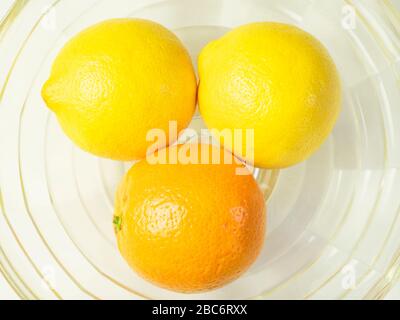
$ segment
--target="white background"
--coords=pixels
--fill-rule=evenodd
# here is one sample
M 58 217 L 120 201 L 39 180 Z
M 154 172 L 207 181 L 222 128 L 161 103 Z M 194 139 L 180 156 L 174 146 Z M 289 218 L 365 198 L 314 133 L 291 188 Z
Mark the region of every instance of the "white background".
M 17 299 L 17 297 L 13 290 L 9 287 L 8 283 L 5 280 L 0 273 L 0 300 L 11 299 Z M 1 0 L 0 9 L 0 21 L 4 15 L 8 10 L 14 1 L 15 0 Z M 400 300 L 400 282 L 388 295 L 385 299 L 393 299 Z M 392 0 L 398 7 L 400 11 L 400 0 Z

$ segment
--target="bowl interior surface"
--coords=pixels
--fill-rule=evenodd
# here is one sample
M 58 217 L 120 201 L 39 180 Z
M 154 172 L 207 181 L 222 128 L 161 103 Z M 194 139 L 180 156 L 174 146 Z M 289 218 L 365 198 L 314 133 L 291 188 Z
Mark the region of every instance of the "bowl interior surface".
M 59 1 L 39 0 L 22 3 L 0 33 L 0 67 L 7 71 L 0 74 L 0 204 L 0 268 L 20 296 L 28 298 L 93 298 L 106 299 L 155 298 L 163 299 L 326 298 L 355 298 L 376 297 L 377 286 L 393 266 L 399 247 L 400 221 L 398 191 L 400 187 L 400 143 L 399 39 L 393 29 L 387 29 L 390 11 L 389 5 L 367 1 L 297 0 L 192 0 L 138 1 L 118 0 Z M 268 231 L 263 251 L 251 269 L 238 280 L 220 289 L 200 294 L 179 294 L 153 286 L 134 273 L 122 259 L 116 246 L 112 222 L 114 194 L 117 184 L 131 164 L 97 158 L 78 149 L 63 134 L 54 115 L 49 112 L 40 96 L 41 86 L 48 77 L 54 57 L 67 40 L 84 28 L 100 21 L 118 17 L 138 17 L 157 21 L 174 31 L 187 47 L 197 68 L 198 53 L 210 41 L 218 38 L 235 26 L 256 21 L 277 21 L 296 25 L 316 36 L 329 50 L 336 63 L 342 78 L 344 98 L 342 112 L 333 133 L 317 153 L 305 162 L 291 168 L 278 171 L 256 170 L 254 175 L 265 193 L 268 210 Z M 200 131 L 205 126 L 197 113 L 190 128 Z

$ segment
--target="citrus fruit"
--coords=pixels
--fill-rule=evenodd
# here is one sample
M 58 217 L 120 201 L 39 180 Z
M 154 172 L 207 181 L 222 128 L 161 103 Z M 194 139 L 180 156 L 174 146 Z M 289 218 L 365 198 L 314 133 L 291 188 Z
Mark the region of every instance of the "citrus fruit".
M 263 195 L 252 175 L 237 175 L 237 169 L 246 169 L 243 165 L 233 161 L 229 164 L 223 160 L 233 154 L 216 147 L 205 145 L 209 155 L 219 152 L 217 163 L 211 161 L 211 157 L 201 156 L 202 148 L 195 157 L 199 163 L 151 164 L 146 160 L 136 163 L 125 176 L 117 192 L 114 221 L 118 245 L 121 253 L 131 267 L 139 274 L 153 283 L 168 289 L 181 292 L 195 292 L 213 289 L 224 285 L 240 276 L 255 260 L 262 246 L 265 232 L 265 205 Z M 184 147 L 176 145 L 162 150 L 158 153 L 181 152 Z M 201 144 L 191 144 L 196 148 L 201 148 Z M 203 159 L 210 159 L 209 164 Z
M 52 68 L 50 77 L 43 86 L 42 95 L 49 108 L 55 113 L 64 131 L 78 146 L 96 155 L 118 160 L 135 160 L 145 157 L 148 146 L 153 143 L 146 140 L 147 132 L 154 128 L 164 130 L 168 136 L 170 121 L 176 121 L 178 132 L 186 127 L 190 122 L 195 109 L 197 84 L 192 62 L 186 49 L 174 34 L 159 24 L 149 21 L 137 19 L 116 19 L 103 22 L 88 28 L 69 41 L 57 56 Z
M 257 166 L 267 168 L 284 168 L 303 161 L 319 148 L 333 128 L 339 113 L 341 104 L 341 88 L 339 76 L 334 63 L 327 50 L 316 38 L 294 26 L 277 23 L 253 23 L 236 28 L 221 38 L 209 43 L 202 51 L 199 57 L 199 67 L 200 85 L 198 94 L 200 111 L 208 127 L 219 130 L 254 130 L 254 143 L 249 147 L 243 138 L 241 150 L 254 150 L 254 159 L 249 159 Z M 229 149 L 241 156 L 246 157 L 241 151 L 233 150 L 233 142 L 222 142 Z

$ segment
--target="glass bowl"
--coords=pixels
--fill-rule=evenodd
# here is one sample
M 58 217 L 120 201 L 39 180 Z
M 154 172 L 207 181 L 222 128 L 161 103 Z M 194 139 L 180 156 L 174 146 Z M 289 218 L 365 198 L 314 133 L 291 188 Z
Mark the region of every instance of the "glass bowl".
M 134 0 L 40 0 L 30 1 L 18 0 L 0 26 L 0 272 L 19 297 L 27 299 L 251 299 L 381 299 L 398 279 L 400 271 L 400 89 L 400 15 L 390 1 L 292 0 Z M 45 107 L 40 95 L 41 86 L 49 74 L 50 66 L 57 52 L 69 38 L 84 28 L 97 22 L 115 17 L 139 17 L 154 20 L 173 30 L 187 46 L 196 65 L 197 55 L 203 46 L 235 26 L 254 21 L 278 21 L 296 25 L 312 33 L 326 45 L 336 62 L 342 77 L 344 94 L 343 110 L 333 133 L 319 151 L 307 161 L 289 169 L 278 171 L 256 170 L 255 175 L 265 193 L 268 209 L 268 229 L 265 248 L 252 268 L 238 280 L 220 289 L 200 294 L 179 294 L 155 287 L 139 277 L 126 265 L 117 250 L 112 228 L 113 198 L 116 185 L 130 164 L 100 159 L 79 150 L 65 137 L 52 114 Z M 190 127 L 200 130 L 204 126 L 198 114 Z

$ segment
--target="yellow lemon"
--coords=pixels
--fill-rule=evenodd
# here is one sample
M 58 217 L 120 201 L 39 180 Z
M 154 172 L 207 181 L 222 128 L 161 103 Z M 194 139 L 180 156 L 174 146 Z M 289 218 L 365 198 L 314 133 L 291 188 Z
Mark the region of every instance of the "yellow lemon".
M 227 148 L 246 158 L 245 150 L 254 150 L 254 159 L 250 159 L 256 166 L 268 168 L 281 168 L 293 165 L 304 160 L 320 147 L 333 128 L 339 113 L 341 104 L 341 88 L 339 76 L 334 63 L 325 47 L 311 35 L 293 26 L 277 23 L 253 23 L 233 30 L 205 47 L 199 56 L 199 73 L 200 77 L 199 98 L 200 111 L 208 127 L 215 129 L 220 132 L 224 129 L 242 131 L 243 135 L 245 129 L 254 130 L 254 146 L 247 146 L 251 141 L 243 138 L 239 151 L 235 149 L 232 140 L 222 141 Z
M 65 133 L 81 148 L 96 155 L 118 160 L 133 160 L 145 157 L 149 146 L 155 142 L 147 141 L 148 131 L 155 128 L 163 130 L 169 135 L 169 121 L 176 121 L 178 132 L 189 124 L 195 110 L 197 83 L 192 63 L 187 51 L 177 37 L 171 32 L 159 24 L 149 21 L 137 19 L 116 19 L 103 22 L 84 30 L 66 44 L 57 57 L 53 65 L 50 77 L 43 87 L 42 95 L 49 108 L 55 113 Z

